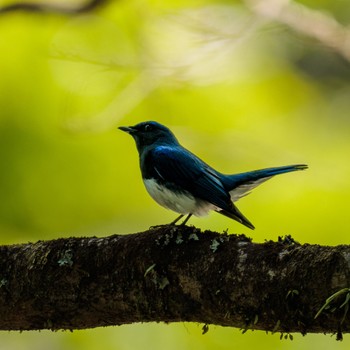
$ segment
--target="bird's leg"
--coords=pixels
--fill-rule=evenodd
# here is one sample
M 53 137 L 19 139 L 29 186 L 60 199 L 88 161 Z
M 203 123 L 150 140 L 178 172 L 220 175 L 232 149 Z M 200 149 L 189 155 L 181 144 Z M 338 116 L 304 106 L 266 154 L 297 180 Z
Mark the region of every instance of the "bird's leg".
M 175 219 L 175 220 L 168 224 L 162 225 L 151 226 L 150 228 L 158 228 L 158 227 L 175 225 L 184 215 L 185 214 L 181 214 L 180 216 Z M 188 214 L 188 215 L 185 219 L 181 224 L 181 226 L 185 225 L 192 215 L 193 214 Z
M 173 221 L 168 225 L 174 225 L 185 215 L 183 214 L 182 214 Z
M 168 224 L 155 225 L 150 227 L 150 229 L 154 229 L 162 227 L 175 225 L 184 215 L 185 214 L 181 214 L 180 216 L 175 219 L 175 220 Z M 189 220 L 188 219 L 187 217 L 185 221 Z
M 188 214 L 188 215 L 185 219 L 181 224 L 181 226 L 184 226 L 190 218 L 192 215 L 193 214 Z

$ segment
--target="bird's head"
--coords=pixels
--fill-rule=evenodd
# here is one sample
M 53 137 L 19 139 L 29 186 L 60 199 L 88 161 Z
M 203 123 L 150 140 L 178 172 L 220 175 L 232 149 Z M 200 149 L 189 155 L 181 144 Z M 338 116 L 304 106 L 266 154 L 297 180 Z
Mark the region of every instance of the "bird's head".
M 137 147 L 140 153 L 144 147 L 155 144 L 178 144 L 177 140 L 173 133 L 166 127 L 158 122 L 152 121 L 145 121 L 147 122 L 142 122 L 134 126 L 124 127 L 119 127 L 119 129 L 130 134 L 134 139 L 136 143 Z

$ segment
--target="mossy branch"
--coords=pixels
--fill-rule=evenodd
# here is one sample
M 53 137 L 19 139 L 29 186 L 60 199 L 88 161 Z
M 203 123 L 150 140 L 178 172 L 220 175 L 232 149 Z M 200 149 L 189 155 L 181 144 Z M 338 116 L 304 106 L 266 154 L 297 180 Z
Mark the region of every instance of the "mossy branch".
M 198 228 L 183 226 L 162 226 L 140 233 L 97 238 L 71 238 L 0 247 L 0 330 L 78 329 L 143 322 L 195 322 L 240 328 L 244 330 L 253 329 L 285 333 L 297 332 L 332 333 L 350 332 L 350 321 L 346 311 L 349 298 L 345 296 L 328 298 L 339 291 L 350 289 L 350 245 L 333 247 L 314 245 L 301 245 L 289 238 L 277 242 L 253 243 L 247 237 L 207 231 L 201 232 Z

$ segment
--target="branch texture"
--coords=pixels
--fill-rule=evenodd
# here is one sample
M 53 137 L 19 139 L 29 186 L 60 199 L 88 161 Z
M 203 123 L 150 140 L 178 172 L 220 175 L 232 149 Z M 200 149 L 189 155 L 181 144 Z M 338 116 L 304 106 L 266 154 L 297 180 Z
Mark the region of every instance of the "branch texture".
M 350 331 L 350 323 L 347 316 L 350 280 L 350 246 L 331 247 L 314 245 L 301 245 L 289 239 L 259 244 L 252 243 L 248 237 L 223 234 L 208 231 L 202 232 L 198 228 L 183 226 L 161 226 L 138 234 L 116 235 L 104 238 L 72 238 L 0 247 L 0 330 L 77 329 L 142 322 L 182 322 L 187 321 L 285 333 L 294 332 L 335 332 L 339 334 Z M 323 305 L 323 309 L 315 320 L 316 314 Z

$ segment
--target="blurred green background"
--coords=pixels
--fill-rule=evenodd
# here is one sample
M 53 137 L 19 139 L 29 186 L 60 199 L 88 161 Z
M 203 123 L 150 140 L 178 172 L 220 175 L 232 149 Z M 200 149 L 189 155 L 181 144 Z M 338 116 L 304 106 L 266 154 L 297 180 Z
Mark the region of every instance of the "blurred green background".
M 281 19 L 269 20 L 253 0 L 243 2 L 130 0 L 111 2 L 91 13 L 71 16 L 37 13 L 0 13 L 0 196 L 0 223 L 1 243 L 6 244 L 73 236 L 101 236 L 142 231 L 152 225 L 170 222 L 176 216 L 153 202 L 144 189 L 139 172 L 137 152 L 133 140 L 118 130 L 116 126 L 129 125 L 146 120 L 156 120 L 169 126 L 183 144 L 222 172 L 233 173 L 266 167 L 300 163 L 309 163 L 310 170 L 274 178 L 240 201 L 237 206 L 258 227 L 254 232 L 222 216 L 214 214 L 202 219 L 193 218 L 190 224 L 218 231 L 228 229 L 230 233 L 245 233 L 258 242 L 290 233 L 299 242 L 333 245 L 348 244 L 350 179 L 350 79 L 349 48 L 334 40 L 333 49 L 311 32 L 331 27 L 330 16 L 343 25 L 350 23 L 350 9 L 346 1 L 304 1 L 303 5 L 321 15 L 309 21 L 304 7 L 296 23 L 308 24 L 301 33 L 292 22 L 284 23 L 283 12 L 277 12 Z M 137 324 L 125 326 L 70 332 L 1 332 L 0 349 L 165 349 L 312 349 L 342 349 L 350 345 L 348 335 L 341 344 L 333 337 L 321 335 L 294 336 L 294 341 L 279 340 L 279 334 L 267 335 L 263 332 L 249 332 L 243 335 L 237 330 L 212 326 L 206 335 L 201 335 L 201 324 Z M 280 1 L 265 1 L 265 8 L 275 13 Z M 292 17 L 294 3 L 284 2 Z

